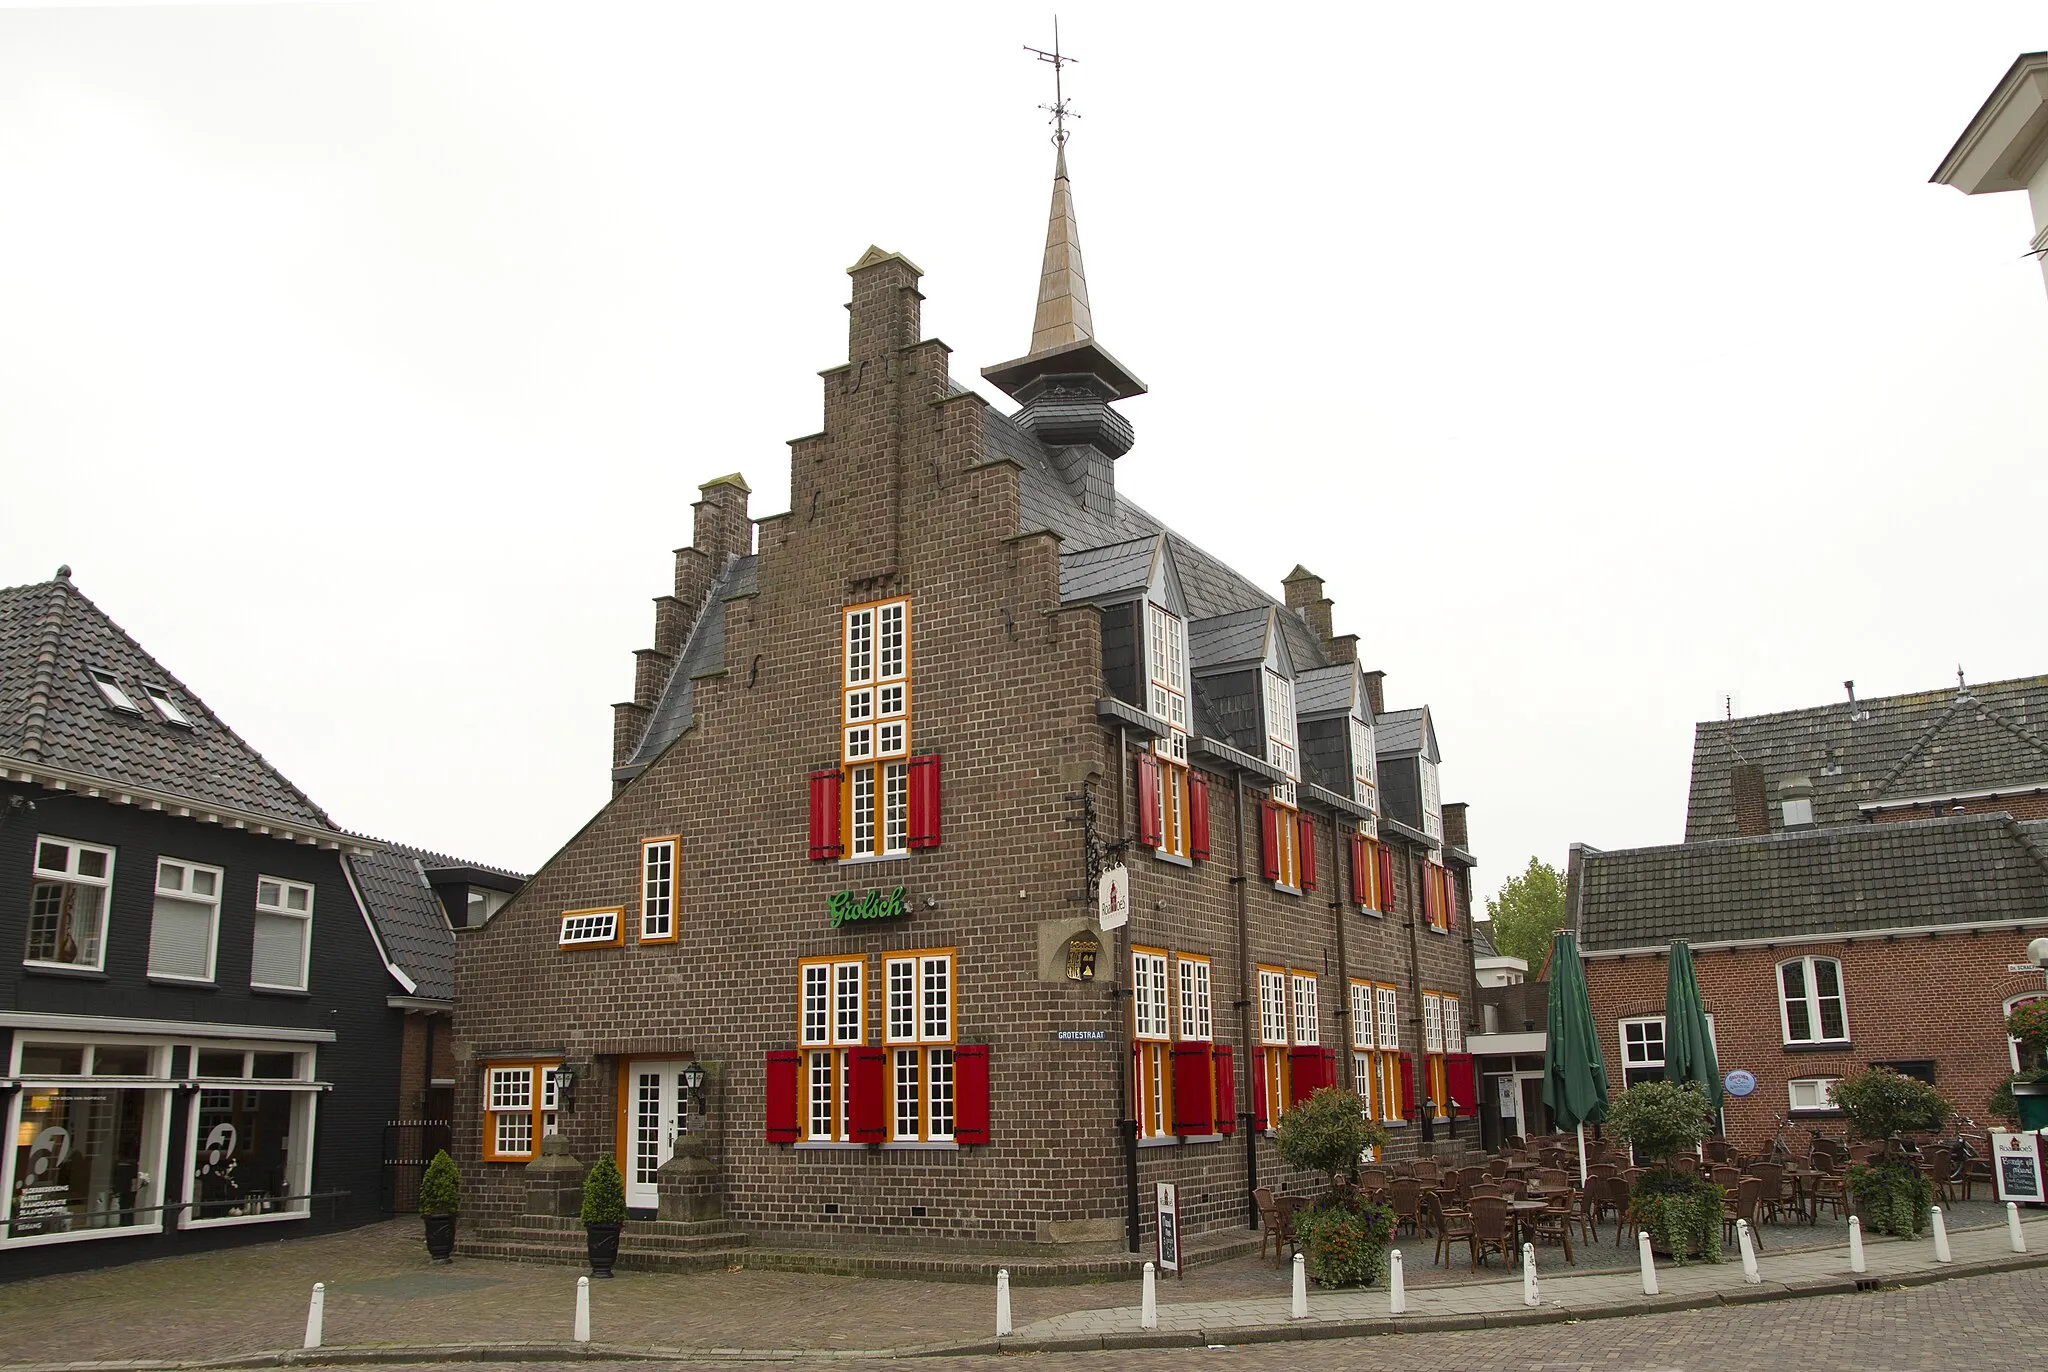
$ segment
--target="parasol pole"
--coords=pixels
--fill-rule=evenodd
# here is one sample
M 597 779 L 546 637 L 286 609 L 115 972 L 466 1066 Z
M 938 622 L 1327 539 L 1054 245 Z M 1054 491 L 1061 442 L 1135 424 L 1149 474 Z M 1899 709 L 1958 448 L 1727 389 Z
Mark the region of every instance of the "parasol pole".
M 1577 1138 L 1582 1187 L 1586 1184 L 1589 1175 L 1588 1171 L 1583 1121 L 1577 1125 Z

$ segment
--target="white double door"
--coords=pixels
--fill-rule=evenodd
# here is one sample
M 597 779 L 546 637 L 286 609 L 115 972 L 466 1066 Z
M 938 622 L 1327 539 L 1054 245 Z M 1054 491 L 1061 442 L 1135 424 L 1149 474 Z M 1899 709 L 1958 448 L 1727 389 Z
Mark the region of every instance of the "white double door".
M 653 1210 L 658 1207 L 658 1169 L 674 1156 L 675 1145 L 688 1126 L 687 1095 L 682 1078 L 685 1062 L 678 1060 L 634 1060 L 628 1063 L 624 1126 L 626 1133 L 625 1195 L 628 1208 Z

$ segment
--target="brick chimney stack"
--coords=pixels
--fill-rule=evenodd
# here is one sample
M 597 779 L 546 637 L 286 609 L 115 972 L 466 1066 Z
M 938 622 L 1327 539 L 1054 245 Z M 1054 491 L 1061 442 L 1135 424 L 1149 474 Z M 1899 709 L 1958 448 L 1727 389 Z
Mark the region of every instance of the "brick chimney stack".
M 1385 713 L 1385 708 L 1383 684 L 1385 675 L 1385 671 L 1373 670 L 1364 673 L 1365 688 L 1373 716 L 1376 720 Z
M 1751 762 L 1739 762 L 1730 771 L 1733 812 L 1738 835 L 1748 837 L 1768 835 L 1770 830 L 1764 774 L 1761 765 Z
M 1447 846 L 1470 851 L 1467 816 L 1468 802 L 1446 802 L 1441 805 L 1444 841 Z
M 1324 580 L 1298 564 L 1283 581 L 1285 603 L 1305 624 L 1327 650 L 1331 644 L 1333 636 L 1332 601 L 1324 595 Z

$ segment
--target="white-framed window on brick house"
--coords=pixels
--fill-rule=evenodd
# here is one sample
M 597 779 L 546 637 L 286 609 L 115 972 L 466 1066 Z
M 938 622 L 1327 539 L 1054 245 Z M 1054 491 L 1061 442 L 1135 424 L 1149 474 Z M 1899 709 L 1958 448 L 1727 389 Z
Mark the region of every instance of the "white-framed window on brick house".
M 221 888 L 224 873 L 218 868 L 166 857 L 158 859 L 147 972 L 150 977 L 197 982 L 211 982 L 214 976 Z
M 1188 694 L 1188 663 L 1184 623 L 1178 615 L 1155 603 L 1146 602 L 1146 648 L 1149 713 L 1164 721 L 1184 738 L 1189 729 Z M 1184 743 L 1179 760 L 1185 761 Z
M 1363 1113 L 1369 1118 L 1375 1118 L 1377 1092 L 1375 1088 L 1376 1058 L 1374 987 L 1369 980 L 1351 979 L 1348 986 L 1349 1002 L 1348 1024 L 1350 1041 L 1352 1090 L 1361 1100 Z
M 1665 1024 L 1662 1016 L 1644 1016 L 1621 1019 L 1618 1025 L 1624 1085 L 1633 1085 L 1640 1081 L 1662 1079 L 1665 1062 Z
M 1448 1110 L 1448 1089 L 1445 1053 L 1446 1047 L 1444 1028 L 1444 998 L 1437 993 L 1423 992 L 1422 997 L 1423 1012 L 1425 1103 L 1437 1119 L 1445 1118 Z
M 624 912 L 621 906 L 564 911 L 561 915 L 558 930 L 558 946 L 563 948 L 621 946 L 623 939 Z
M 1209 1042 L 1213 1037 L 1211 961 L 1205 956 L 1175 953 L 1179 995 L 1179 1040 Z
M 1274 802 L 1292 809 L 1296 804 L 1295 786 L 1300 776 L 1296 724 L 1294 682 L 1270 665 L 1262 669 L 1262 702 L 1266 737 L 1265 760 L 1284 774 L 1286 781 L 1275 786 L 1273 796 Z
M 1807 956 L 1786 960 L 1776 967 L 1783 1039 L 1786 1045 L 1849 1041 L 1841 963 L 1834 958 Z
M 1352 768 L 1353 799 L 1378 815 L 1378 782 L 1373 728 L 1356 714 L 1347 719 Z
M 897 1142 L 951 1142 L 954 1137 L 956 1118 L 955 1046 L 956 1042 L 954 952 L 949 949 L 888 953 L 883 958 L 886 1000 L 885 1041 L 889 1045 L 891 1093 L 890 1139 Z
M 641 849 L 642 895 L 638 943 L 674 943 L 678 938 L 675 916 L 675 902 L 679 835 L 642 840 Z
M 536 1154 L 539 1140 L 556 1131 L 558 1125 L 556 1091 L 553 1074 L 559 1059 L 532 1061 L 486 1061 L 483 1065 L 484 1111 L 483 1160 L 529 1162 Z
M 103 967 L 107 912 L 116 850 L 75 840 L 39 835 L 36 841 L 24 962 L 97 970 Z
M 1318 982 L 1314 974 L 1297 970 L 1291 971 L 1289 976 L 1293 1019 L 1293 1045 L 1298 1046 L 1315 1046 L 1320 1044 L 1319 1027 Z
M 1141 1138 L 1167 1137 L 1172 1133 L 1170 1048 L 1171 1044 L 1168 954 L 1165 949 L 1132 948 L 1133 1027 L 1137 1116 Z
M 2036 1068 L 2043 1064 L 2037 1060 L 2023 1058 L 2019 1041 L 2008 1034 L 2007 1039 L 2009 1058 L 2012 1073 L 2016 1075 Z M 2000 1018 L 2002 1023 L 2014 1010 L 2045 998 L 2041 992 L 2028 992 L 2005 999 L 2001 1007 Z
M 1255 1097 L 1254 1112 L 1256 1116 L 1259 1098 L 1263 1099 L 1267 1128 L 1276 1127 L 1285 1109 L 1287 1096 L 1289 1032 L 1291 1014 L 1287 976 L 1285 968 L 1260 966 L 1257 970 L 1259 1005 L 1258 1059 L 1254 1066 L 1259 1075 L 1259 1096 Z
M 1418 756 L 1418 765 L 1421 807 L 1424 833 L 1431 839 L 1440 842 L 1443 837 L 1443 831 L 1438 764 L 1425 756 Z
M 851 1070 L 848 1051 L 865 1043 L 865 984 L 866 962 L 864 958 L 817 958 L 799 960 L 799 1043 L 803 1056 L 803 1085 L 802 1139 L 814 1142 L 845 1142 L 852 1138 L 848 1099 Z
M 842 746 L 841 759 L 846 778 L 842 843 L 845 856 L 856 859 L 903 854 L 909 852 L 910 630 L 908 600 L 898 599 L 847 608 L 843 613 Z
M 1825 1111 L 1834 1109 L 1833 1091 L 1841 1079 L 1833 1077 L 1798 1078 L 1788 1081 L 1788 1107 L 1792 1112 L 1813 1111 Z
M 1380 1106 L 1380 1119 L 1397 1123 L 1405 1118 L 1400 1082 L 1401 1062 L 1401 1043 L 1397 988 L 1390 984 L 1376 983 L 1374 989 L 1377 1012 L 1376 1027 L 1378 1054 L 1375 1081 L 1375 1094 Z
M 1456 1054 L 1464 1052 L 1464 1034 L 1462 1022 L 1462 1007 L 1460 998 L 1452 995 L 1444 995 L 1440 997 L 1441 1003 L 1442 1033 L 1446 1053 Z
M 257 988 L 306 990 L 310 957 L 310 935 L 313 917 L 314 889 L 311 885 L 282 878 L 258 875 L 254 918 L 250 985 Z

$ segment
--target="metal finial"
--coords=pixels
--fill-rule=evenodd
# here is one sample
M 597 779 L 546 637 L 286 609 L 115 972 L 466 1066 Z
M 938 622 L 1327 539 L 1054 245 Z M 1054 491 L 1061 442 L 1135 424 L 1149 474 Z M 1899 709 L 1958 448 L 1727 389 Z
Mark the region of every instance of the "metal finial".
M 1064 66 L 1079 60 L 1060 52 L 1057 15 L 1054 19 L 1055 45 L 1050 52 L 1024 45 L 1024 49 L 1041 61 L 1051 63 L 1055 72 L 1055 103 L 1039 107 L 1052 115 L 1050 122 L 1056 130 L 1051 141 L 1063 151 L 1068 135 L 1064 122 L 1070 118 L 1079 119 L 1079 115 L 1071 110 L 1063 94 L 1062 70 Z
M 1957 669 L 1958 689 L 1962 691 L 1967 689 L 1963 667 L 1959 664 Z

